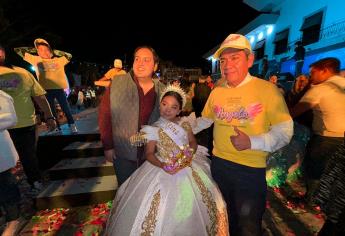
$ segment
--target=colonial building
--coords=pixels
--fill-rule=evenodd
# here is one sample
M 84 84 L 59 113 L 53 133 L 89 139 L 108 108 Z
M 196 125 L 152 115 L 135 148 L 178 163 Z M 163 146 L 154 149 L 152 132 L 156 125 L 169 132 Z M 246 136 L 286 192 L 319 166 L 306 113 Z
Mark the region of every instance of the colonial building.
M 299 40 L 305 49 L 304 63 L 302 69 L 302 73 L 308 74 L 310 64 L 324 57 L 337 57 L 341 62 L 342 69 L 345 69 L 345 1 L 343 0 L 243 0 L 243 2 L 261 13 L 260 15 L 236 32 L 246 36 L 250 41 L 256 57 L 254 65 L 251 69 L 251 74 L 260 75 L 261 65 L 263 56 L 267 54 L 269 63 L 268 75 L 275 73 L 290 73 L 295 76 L 295 69 L 296 61 L 294 57 L 295 53 L 295 45 Z M 219 71 L 219 63 L 211 57 L 219 45 L 217 45 L 203 56 L 211 61 L 213 77 L 217 78 L 220 76 Z

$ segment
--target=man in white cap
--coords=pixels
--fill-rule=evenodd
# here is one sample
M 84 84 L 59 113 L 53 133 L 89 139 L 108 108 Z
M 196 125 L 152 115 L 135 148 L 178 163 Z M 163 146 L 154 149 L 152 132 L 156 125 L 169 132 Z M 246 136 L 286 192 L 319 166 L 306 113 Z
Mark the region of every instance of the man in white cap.
M 77 133 L 78 131 L 71 113 L 70 109 L 64 90 L 69 87 L 67 77 L 65 73 L 64 66 L 69 63 L 70 59 L 73 58 L 71 54 L 61 51 L 57 50 L 53 50 L 47 41 L 41 38 L 39 38 L 34 41 L 35 48 L 25 47 L 20 47 L 14 49 L 16 53 L 22 57 L 26 61 L 35 67 L 35 71 L 40 84 L 47 92 L 46 96 L 51 108 L 55 118 L 57 118 L 57 113 L 55 107 L 55 99 L 57 100 L 61 107 L 67 118 L 68 124 L 72 133 Z M 60 127 L 58 127 L 58 132 L 60 132 Z M 36 51 L 38 55 L 32 55 L 36 53 Z
M 269 152 L 273 152 L 289 143 L 293 132 L 293 124 L 283 97 L 276 86 L 264 80 L 251 76 L 248 71 L 253 64 L 254 60 L 250 44 L 247 38 L 239 34 L 230 34 L 215 53 L 214 58 L 219 59 L 221 72 L 224 82 L 212 91 L 201 115 L 214 121 L 214 144 L 211 168 L 213 178 L 218 184 L 227 203 L 229 218 L 230 235 L 262 235 L 261 223 L 265 209 L 267 188 L 265 176 L 266 158 Z
M 118 75 L 122 75 L 126 74 L 126 71 L 124 70 L 122 70 L 122 61 L 119 59 L 115 59 L 114 62 L 114 68 L 112 68 L 106 72 L 106 73 L 102 78 L 97 81 L 95 81 L 95 85 L 100 86 L 109 87 L 111 81 L 114 77 Z

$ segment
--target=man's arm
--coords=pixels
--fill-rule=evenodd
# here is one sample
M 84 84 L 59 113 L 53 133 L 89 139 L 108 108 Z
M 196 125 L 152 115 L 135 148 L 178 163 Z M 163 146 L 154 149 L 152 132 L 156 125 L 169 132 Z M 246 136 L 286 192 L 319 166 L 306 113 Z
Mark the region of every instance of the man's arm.
M 293 135 L 293 120 L 289 120 L 275 125 L 272 125 L 270 131 L 266 133 L 260 135 L 254 136 L 250 136 L 251 149 L 258 150 L 260 150 L 268 152 L 273 152 L 283 147 L 289 143 Z
M 14 48 L 14 50 L 17 54 L 23 58 L 24 58 L 26 52 L 27 53 L 32 54 L 36 54 L 37 52 L 36 48 L 30 47 L 16 47 L 18 48 Z
M 97 81 L 110 81 L 112 79 L 110 79 L 105 76 L 104 76 Z
M 290 109 L 290 114 L 293 118 L 297 117 L 307 111 L 313 108 L 316 104 L 314 104 L 306 102 L 298 102 L 294 107 Z
M 110 90 L 108 87 L 105 92 L 102 98 L 101 102 L 99 106 L 98 117 L 99 130 L 102 143 L 106 160 L 111 161 L 115 158 L 115 153 L 113 143 L 113 136 L 111 120 L 110 103 Z
M 17 118 L 13 102 L 13 99 L 6 95 L 5 92 L 0 91 L 0 105 L 1 103 L 0 112 L 0 131 L 1 131 L 10 127 L 14 126 L 17 122 Z
M 113 162 L 116 157 L 115 156 L 115 150 L 113 149 L 107 149 L 109 150 L 104 150 L 104 154 L 105 158 L 106 161 L 114 163 Z
M 69 53 L 62 51 L 58 50 L 54 49 L 56 50 L 53 50 L 54 55 L 56 55 L 60 57 L 65 56 L 68 61 L 70 61 L 72 57 L 73 56 Z

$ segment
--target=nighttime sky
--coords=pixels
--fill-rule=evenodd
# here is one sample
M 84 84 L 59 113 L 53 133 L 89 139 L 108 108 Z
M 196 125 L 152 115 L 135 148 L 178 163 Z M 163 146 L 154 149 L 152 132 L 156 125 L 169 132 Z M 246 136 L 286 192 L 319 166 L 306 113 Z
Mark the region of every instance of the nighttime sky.
M 54 4 L 53 8 L 47 5 L 46 1 L 37 0 L 32 2 L 25 0 L 7 0 L 8 4 L 5 8 L 5 16 L 12 21 L 19 21 L 15 25 L 16 29 L 24 32 L 33 31 L 20 41 L 18 46 L 32 46 L 35 37 L 45 37 L 53 48 L 71 52 L 75 60 L 111 64 L 116 56 L 131 61 L 133 50 L 140 45 L 151 45 L 163 60 L 171 60 L 175 65 L 189 67 L 202 65 L 202 55 L 225 39 L 228 34 L 235 32 L 256 17 L 258 13 L 238 0 L 232 0 L 225 6 L 224 1 L 208 1 L 209 3 L 199 3 L 193 7 L 184 5 L 175 1 L 161 1 L 161 4 L 149 5 L 135 3 L 131 1 L 117 5 L 118 1 L 104 0 L 88 1 L 76 1 L 83 6 L 76 6 L 73 0 L 67 1 L 63 0 L 51 1 L 49 5 Z

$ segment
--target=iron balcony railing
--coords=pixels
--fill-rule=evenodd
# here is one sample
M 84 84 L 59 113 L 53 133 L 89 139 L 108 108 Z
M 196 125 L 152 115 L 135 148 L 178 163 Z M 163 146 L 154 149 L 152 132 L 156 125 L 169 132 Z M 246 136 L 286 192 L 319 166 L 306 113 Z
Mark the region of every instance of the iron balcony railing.
M 321 29 L 320 32 L 316 32 L 314 33 L 319 33 L 319 40 L 316 42 L 321 42 L 328 39 L 333 38 L 339 37 L 340 36 L 345 35 L 345 20 L 343 20 L 336 23 L 334 23 L 328 26 Z M 302 41 L 302 37 L 293 41 L 289 42 L 288 46 L 288 50 L 286 53 L 294 50 L 294 46 L 297 41 Z
M 320 37 L 320 41 L 324 39 L 326 39 L 343 35 L 345 34 L 345 20 L 331 25 L 322 29 L 321 28 Z

